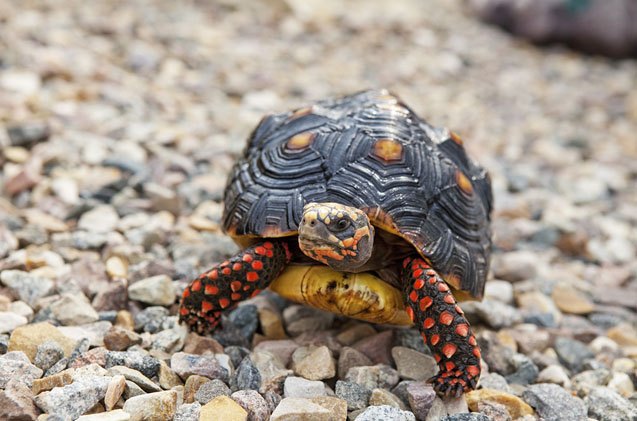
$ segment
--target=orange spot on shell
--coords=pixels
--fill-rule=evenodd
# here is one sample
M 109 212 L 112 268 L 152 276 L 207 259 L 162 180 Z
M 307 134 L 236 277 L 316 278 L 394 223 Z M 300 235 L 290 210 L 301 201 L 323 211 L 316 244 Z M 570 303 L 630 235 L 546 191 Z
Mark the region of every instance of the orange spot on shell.
M 434 356 L 434 358 L 438 364 L 441 360 L 441 356 L 438 354 L 436 353 L 432 356 Z M 444 372 L 443 374 L 445 374 Z
M 413 277 L 416 278 L 420 277 L 422 275 L 423 271 L 423 269 L 417 269 L 413 271 Z
M 295 135 L 289 139 L 286 143 L 286 148 L 290 150 L 301 150 L 305 149 L 311 145 L 316 135 L 310 132 L 304 132 Z
M 462 314 L 463 316 L 464 312 L 461 308 L 461 307 L 457 305 L 456 304 L 455 309 L 461 316 Z
M 226 298 L 220 298 L 219 300 L 219 304 L 222 309 L 228 308 L 230 304 L 230 300 Z
M 447 311 L 444 311 L 440 314 L 439 319 L 441 324 L 449 326 L 453 321 L 454 317 L 451 313 Z
M 373 149 L 373 154 L 384 161 L 388 162 L 391 161 L 397 161 L 401 159 L 403 155 L 403 148 L 399 141 L 392 139 L 386 138 L 384 139 L 380 139 L 375 142 Z
M 421 311 L 423 311 L 432 305 L 433 301 L 431 297 L 427 296 L 420 300 L 419 306 Z
M 459 135 L 452 131 L 450 133 L 450 137 L 453 141 L 459 145 L 463 145 L 463 141 Z
M 270 242 L 266 242 L 262 245 L 267 249 L 273 249 L 273 244 Z
M 422 289 L 425 284 L 424 280 L 420 279 L 419 279 L 415 281 L 413 285 L 413 288 L 417 290 Z
M 469 327 L 468 325 L 463 323 L 456 326 L 455 330 L 456 334 L 457 334 L 461 336 L 466 337 L 469 331 Z
M 475 346 L 477 346 L 477 342 L 475 338 L 476 337 L 472 335 L 469 339 L 468 341 L 470 345 Z
M 249 272 L 246 274 L 246 278 L 248 282 L 256 282 L 259 278 L 259 274 L 258 276 L 257 272 Z
M 235 292 L 240 290 L 242 286 L 242 283 L 239 281 L 232 281 L 230 284 L 231 290 Z
M 266 250 L 266 257 L 272 258 L 273 256 L 273 251 L 271 250 Z
M 218 273 L 217 269 L 214 269 L 207 273 L 207 277 L 212 280 L 217 280 L 218 278 Z
M 206 285 L 204 289 L 204 293 L 208 295 L 214 295 L 218 294 L 219 290 L 219 289 L 217 286 L 213 285 Z
M 243 261 L 247 263 L 249 263 L 253 261 L 253 257 L 249 254 L 244 254 L 242 258 Z
M 239 301 L 241 298 L 241 294 L 235 292 L 231 294 L 231 299 L 234 301 Z
M 455 300 L 453 296 L 454 295 L 448 294 L 446 295 L 445 295 L 444 299 L 443 299 L 445 303 L 450 304 L 454 304 L 455 302 Z
M 436 345 L 437 345 L 440 339 L 440 336 L 437 334 L 435 334 L 431 336 L 431 344 L 435 346 Z
M 435 325 L 435 320 L 432 318 L 428 318 L 424 320 L 423 325 L 425 329 L 429 329 Z
M 190 288 L 193 292 L 199 291 L 201 289 L 201 285 L 202 285 L 200 281 L 199 280 L 195 280 L 192 284 Z
M 458 187 L 465 193 L 468 194 L 472 194 L 473 192 L 473 187 L 471 182 L 466 176 L 466 175 L 459 170 L 456 170 L 455 176 Z
M 187 298 L 190 294 L 190 289 L 186 288 L 183 292 L 182 296 L 183 298 Z
M 418 300 L 418 295 L 416 291 L 414 289 L 409 295 L 409 299 L 413 302 L 417 302 Z
M 451 361 L 447 361 L 445 364 L 445 367 L 447 371 L 452 371 L 455 367 L 455 363 Z
M 260 261 L 253 261 L 251 267 L 256 270 L 262 270 L 263 268 L 263 263 Z
M 257 295 L 262 291 L 258 289 L 255 289 L 250 296 L 251 298 L 256 296 Z
M 207 312 L 212 310 L 214 307 L 212 303 L 208 301 L 202 301 L 201 307 L 201 311 L 204 313 L 208 313 Z
M 443 346 L 442 351 L 444 355 L 448 358 L 450 358 L 456 353 L 457 347 L 454 343 L 448 343 Z
M 184 316 L 189 314 L 189 310 L 187 308 L 183 307 L 181 307 L 179 311 L 180 313 L 180 315 Z
M 222 274 L 225 275 L 230 275 L 232 271 L 231 270 L 229 267 L 226 267 L 222 269 Z
M 266 250 L 265 247 L 261 246 L 257 246 L 254 251 L 255 251 L 256 254 L 260 255 L 264 255 L 266 254 Z
M 239 263 L 234 263 L 232 267 L 232 270 L 235 271 L 240 271 L 242 269 L 242 265 Z

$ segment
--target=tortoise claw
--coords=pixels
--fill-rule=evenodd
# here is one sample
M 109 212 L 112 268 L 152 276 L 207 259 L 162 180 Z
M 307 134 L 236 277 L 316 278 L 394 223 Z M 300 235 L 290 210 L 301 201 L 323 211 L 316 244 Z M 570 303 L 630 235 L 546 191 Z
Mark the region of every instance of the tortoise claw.
M 452 375 L 446 374 L 446 376 L 441 375 L 445 372 L 441 372 L 434 376 L 429 381 L 431 382 L 434 389 L 438 395 L 444 398 L 459 397 L 464 393 L 470 392 L 476 388 L 477 383 L 477 379 L 471 376 L 467 373 L 459 373 L 456 370 Z

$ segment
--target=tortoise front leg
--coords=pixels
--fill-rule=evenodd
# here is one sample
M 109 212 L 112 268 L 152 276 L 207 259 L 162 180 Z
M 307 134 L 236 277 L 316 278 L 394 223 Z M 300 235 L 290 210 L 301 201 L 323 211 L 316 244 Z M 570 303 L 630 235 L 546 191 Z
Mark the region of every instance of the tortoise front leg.
M 257 243 L 199 276 L 184 291 L 179 311 L 180 322 L 185 322 L 191 329 L 201 334 L 213 332 L 220 322 L 222 311 L 234 308 L 238 302 L 251 298 L 267 287 L 283 270 L 290 260 L 291 256 L 287 243 L 283 241 L 270 240 Z
M 448 286 L 440 276 L 420 257 L 404 259 L 402 277 L 405 287 L 406 309 L 432 353 L 441 371 L 431 379 L 433 386 L 437 393 L 443 396 L 459 396 L 463 393 L 475 389 L 480 375 L 480 350 L 468 322 L 456 302 Z

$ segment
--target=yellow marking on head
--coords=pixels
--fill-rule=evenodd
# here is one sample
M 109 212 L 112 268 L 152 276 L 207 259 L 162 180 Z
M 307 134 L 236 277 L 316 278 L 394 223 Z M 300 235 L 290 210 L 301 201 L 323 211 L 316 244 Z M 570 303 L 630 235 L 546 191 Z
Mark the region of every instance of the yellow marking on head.
M 458 185 L 463 192 L 467 194 L 472 194 L 473 192 L 473 187 L 471 182 L 460 170 L 456 170 L 456 181 Z
M 326 224 L 330 224 L 331 220 L 329 216 L 325 218 L 324 223 Z
M 339 211 L 337 214 L 338 219 L 339 218 L 342 218 L 343 217 L 343 213 Z
M 396 161 L 401 159 L 403 155 L 403 149 L 401 144 L 397 141 L 393 139 L 386 138 L 384 139 L 380 139 L 375 142 L 373 150 L 373 154 L 379 158 L 385 161 Z
M 327 218 L 328 214 L 329 214 L 327 209 L 325 207 L 321 207 L 318 211 L 318 215 L 319 219 L 323 221 Z
M 453 141 L 459 145 L 463 146 L 463 141 L 461 137 L 459 135 L 452 131 L 450 131 L 450 137 Z
M 286 144 L 286 148 L 292 150 L 300 150 L 308 147 L 313 141 L 315 137 L 315 133 L 308 132 L 304 132 L 296 135 L 292 137 L 288 140 Z
M 367 226 L 359 228 L 355 232 L 353 238 L 356 244 L 363 236 L 368 236 L 370 235 L 370 231 L 368 227 Z

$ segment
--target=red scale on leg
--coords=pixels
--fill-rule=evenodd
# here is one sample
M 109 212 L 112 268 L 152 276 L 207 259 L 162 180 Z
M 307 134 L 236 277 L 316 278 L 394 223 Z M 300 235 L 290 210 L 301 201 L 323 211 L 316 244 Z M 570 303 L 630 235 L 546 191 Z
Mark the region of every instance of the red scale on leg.
M 403 262 L 404 268 L 402 272 L 403 284 L 407 287 L 405 293 L 407 307 L 411 309 L 410 315 L 413 319 L 416 327 L 420 329 L 426 344 L 431 348 L 432 354 L 439 365 L 440 371 L 432 380 L 436 391 L 442 396 L 458 396 L 464 392 L 475 389 L 480 373 L 480 351 L 466 319 L 452 294 L 448 285 L 420 257 L 411 260 L 407 259 Z
M 212 332 L 219 324 L 222 311 L 234 308 L 238 302 L 254 296 L 269 285 L 281 272 L 289 262 L 291 255 L 286 243 L 280 240 L 263 242 L 250 247 L 206 272 L 196 279 L 192 283 L 184 292 L 179 312 L 180 321 L 184 322 L 192 329 L 200 333 Z

